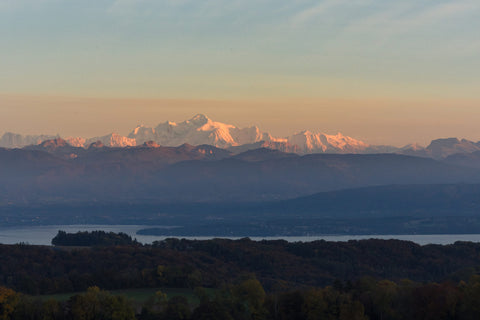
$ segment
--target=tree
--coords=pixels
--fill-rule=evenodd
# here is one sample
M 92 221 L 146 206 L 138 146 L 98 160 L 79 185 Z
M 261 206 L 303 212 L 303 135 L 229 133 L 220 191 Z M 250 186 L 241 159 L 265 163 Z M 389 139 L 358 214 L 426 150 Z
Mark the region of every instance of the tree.
M 63 316 L 63 309 L 61 305 L 58 301 L 51 299 L 49 299 L 43 303 L 43 307 L 42 310 L 43 315 L 42 320 L 52 320 L 61 319 Z
M 165 312 L 165 320 L 184 320 L 189 319 L 191 314 L 189 306 L 188 301 L 185 297 L 181 296 L 174 296 L 168 301 L 167 306 Z
M 89 287 L 86 293 L 72 297 L 70 301 L 71 305 L 71 315 L 73 320 L 93 320 L 97 319 L 114 320 L 135 320 L 135 314 L 133 308 L 124 296 L 115 296 L 105 291 L 101 290 L 97 287 Z
M 214 300 L 215 301 L 206 301 L 198 306 L 194 311 L 191 318 L 193 320 L 233 320 L 233 318 L 226 308 L 223 304 L 219 302 Z
M 159 290 L 143 304 L 141 314 L 141 319 L 155 319 L 159 318 L 166 308 L 168 299 L 166 294 Z
M 233 294 L 236 299 L 241 303 L 245 305 L 247 314 L 250 314 L 252 319 L 259 319 L 263 318 L 266 312 L 264 307 L 264 303 L 266 295 L 264 290 L 260 282 L 256 278 L 252 278 L 243 281 L 238 285 L 233 288 Z
M 11 289 L 4 287 L 0 287 L 0 320 L 5 320 L 10 319 L 11 316 L 15 310 L 16 305 L 17 306 L 20 297 L 18 293 Z
M 324 315 L 327 309 L 327 304 L 324 298 L 323 291 L 320 289 L 312 289 L 305 292 L 304 297 L 304 301 L 302 307 L 302 311 L 305 316 L 307 320 L 321 319 L 325 317 Z

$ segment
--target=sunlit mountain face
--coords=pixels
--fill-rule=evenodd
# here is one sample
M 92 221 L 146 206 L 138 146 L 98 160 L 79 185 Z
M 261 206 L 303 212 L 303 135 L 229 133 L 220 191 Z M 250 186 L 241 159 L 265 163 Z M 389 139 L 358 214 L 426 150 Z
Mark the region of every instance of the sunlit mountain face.
M 63 139 L 71 146 L 85 148 L 98 141 L 109 147 L 117 147 L 138 146 L 150 141 L 163 146 L 178 146 L 183 144 L 198 145 L 210 145 L 221 148 L 233 148 L 238 151 L 244 151 L 261 147 L 265 147 L 289 152 L 302 153 L 361 153 L 370 152 L 376 148 L 363 142 L 341 134 L 331 135 L 320 133 L 313 133 L 305 130 L 286 137 L 275 137 L 267 132 L 263 132 L 257 127 L 239 128 L 233 125 L 214 121 L 203 115 L 199 114 L 190 119 L 179 123 L 169 121 L 160 124 L 155 127 L 138 126 L 126 137 L 113 133 L 103 136 L 90 138 L 80 137 L 67 137 Z M 61 137 L 57 136 L 37 135 L 23 136 L 19 134 L 5 133 L 0 140 L 0 146 L 10 148 L 41 144 L 44 140 L 52 140 Z
M 357 154 L 384 153 L 394 153 L 438 159 L 442 159 L 455 154 L 469 154 L 480 151 L 480 143 L 458 138 L 443 138 L 434 140 L 426 147 L 413 143 L 400 148 L 386 145 L 372 145 L 340 133 L 333 135 L 322 133 L 316 133 L 305 130 L 298 132 L 286 137 L 275 137 L 255 126 L 240 128 L 233 125 L 214 121 L 202 114 L 198 114 L 192 118 L 179 123 L 168 121 L 161 123 L 155 127 L 149 127 L 141 125 L 133 129 L 128 136 L 122 136 L 116 133 L 95 137 L 66 137 L 43 135 L 24 135 L 8 132 L 0 138 L 0 147 L 9 148 L 19 148 L 27 146 L 43 146 L 49 149 L 68 146 L 82 148 L 89 148 L 92 144 L 110 147 L 127 147 L 140 146 L 144 144 L 175 147 L 184 144 L 196 146 L 201 145 L 208 145 L 218 148 L 226 149 L 234 153 L 239 153 L 260 148 L 267 148 L 289 153 L 305 154 L 318 153 Z

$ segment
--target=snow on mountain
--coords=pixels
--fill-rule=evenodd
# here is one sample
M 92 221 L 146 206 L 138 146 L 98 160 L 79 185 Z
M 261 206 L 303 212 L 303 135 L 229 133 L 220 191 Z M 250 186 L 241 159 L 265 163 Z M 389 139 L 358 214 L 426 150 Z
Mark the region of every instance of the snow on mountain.
M 127 137 L 134 139 L 140 144 L 151 140 L 165 146 L 177 146 L 186 143 L 192 145 L 208 144 L 216 147 L 225 148 L 261 141 L 265 139 L 272 139 L 270 135 L 262 132 L 257 127 L 253 127 L 241 129 L 231 125 L 213 121 L 204 115 L 199 114 L 188 120 L 178 123 L 168 121 L 160 124 L 154 128 L 150 128 L 143 126 L 139 126 L 132 131 Z
M 326 137 L 327 143 L 332 146 L 338 150 L 342 150 L 344 152 L 350 153 L 354 153 L 359 151 L 363 151 L 370 146 L 368 144 L 350 137 L 342 135 L 341 133 L 337 133 L 337 135 L 332 135 L 320 134 Z
M 267 132 L 263 132 L 256 126 L 241 128 L 232 125 L 214 121 L 202 114 L 198 114 L 191 119 L 178 123 L 169 121 L 158 124 L 155 128 L 139 125 L 126 137 L 113 133 L 105 136 L 86 139 L 81 137 L 70 137 L 65 139 L 68 144 L 75 147 L 87 148 L 93 143 L 100 141 L 102 145 L 109 147 L 124 147 L 141 145 L 150 141 L 163 146 L 179 146 L 183 144 L 189 144 L 194 146 L 203 145 L 210 145 L 220 148 L 236 148 L 243 151 L 258 147 L 264 147 L 287 152 L 304 153 L 362 153 L 371 152 L 373 147 L 363 142 L 341 134 L 333 135 L 303 131 L 286 138 L 274 137 Z M 6 132 L 0 140 L 0 147 L 22 147 L 28 145 L 36 145 L 45 140 L 50 140 L 58 137 L 46 136 L 24 136 Z
M 20 148 L 29 145 L 36 145 L 46 140 L 51 140 L 59 137 L 60 136 L 42 135 L 28 135 L 24 136 L 19 134 L 17 134 L 10 132 L 6 132 L 0 139 L 0 147 L 9 148 Z
M 288 137 L 287 140 L 291 145 L 297 145 L 299 148 L 301 153 L 356 153 L 365 151 L 370 146 L 363 142 L 341 134 L 333 135 L 329 135 L 321 133 L 313 133 L 309 131 L 303 131 Z
M 424 150 L 426 148 L 417 143 L 410 143 L 412 144 L 408 144 L 400 148 L 401 151 L 409 150 L 416 151 Z
M 281 151 L 287 153 L 301 153 L 299 148 L 297 145 L 293 145 L 285 141 L 260 141 L 253 143 L 248 144 L 244 144 L 237 146 L 229 147 L 228 150 L 238 154 L 239 153 L 245 152 L 249 150 L 253 150 L 261 148 L 266 148 L 268 149 Z
M 111 133 L 111 134 L 104 136 L 87 139 L 85 145 L 89 146 L 93 143 L 100 141 L 104 146 L 113 147 L 119 147 L 136 146 L 137 144 L 135 139 L 128 138 L 117 134 L 115 133 Z
M 147 127 L 140 125 L 135 128 L 128 136 L 128 138 L 135 139 L 137 144 L 137 145 L 141 145 L 143 143 L 156 140 L 156 134 L 155 129 Z
M 69 137 L 62 140 L 60 136 L 42 135 L 23 135 L 7 132 L 0 138 L 0 147 L 7 148 L 21 148 L 27 146 L 37 146 L 48 149 L 62 147 L 69 153 L 66 143 L 71 147 L 83 148 L 96 147 L 116 147 L 143 146 L 151 148 L 162 146 L 180 146 L 185 144 L 193 146 L 209 145 L 218 148 L 227 149 L 231 152 L 238 153 L 260 148 L 267 148 L 285 152 L 302 154 L 317 153 L 395 153 L 420 157 L 443 159 L 454 154 L 469 154 L 480 151 L 480 142 L 475 142 L 464 139 L 450 138 L 433 140 L 426 148 L 416 144 L 410 144 L 400 148 L 389 146 L 383 146 L 371 145 L 339 133 L 335 135 L 305 131 L 299 132 L 285 138 L 274 137 L 267 132 L 263 132 L 256 126 L 241 128 L 232 125 L 214 121 L 202 114 L 198 114 L 191 119 L 178 123 L 169 121 L 159 124 L 153 128 L 141 125 L 136 127 L 127 137 L 113 133 L 104 136 L 91 138 L 75 137 Z M 42 146 L 42 142 L 49 140 Z
M 72 146 L 77 147 L 85 147 L 86 141 L 86 139 L 81 137 L 68 137 L 64 139 L 66 140 L 65 141 Z
M 154 128 L 150 128 L 143 126 L 139 126 L 132 131 L 128 137 L 136 140 L 138 145 L 151 140 L 165 146 L 177 146 L 183 143 L 194 145 L 207 144 L 222 148 L 229 148 L 241 146 L 246 146 L 240 150 L 248 150 L 259 145 L 262 147 L 266 147 L 283 150 L 291 152 L 293 151 L 302 153 L 333 152 L 338 153 L 361 152 L 370 146 L 363 142 L 341 134 L 331 135 L 312 133 L 308 131 L 304 131 L 291 136 L 287 138 L 276 138 L 254 126 L 246 128 L 241 128 L 231 125 L 213 121 L 204 115 L 199 114 L 191 119 L 180 123 L 170 122 L 163 123 Z
M 430 156 L 424 147 L 416 143 L 412 143 L 412 144 L 405 145 L 405 146 L 396 151 L 396 153 L 405 155 L 421 157 L 430 157 Z

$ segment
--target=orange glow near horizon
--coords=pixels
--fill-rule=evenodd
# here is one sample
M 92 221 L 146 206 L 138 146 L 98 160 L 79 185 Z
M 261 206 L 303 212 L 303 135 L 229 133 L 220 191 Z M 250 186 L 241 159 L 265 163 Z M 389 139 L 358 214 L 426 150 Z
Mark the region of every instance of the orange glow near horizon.
M 371 144 L 387 144 L 400 146 L 412 142 L 418 142 L 424 145 L 433 139 L 453 136 L 476 141 L 480 140 L 480 130 L 477 125 L 480 114 L 479 101 L 469 100 L 458 101 L 442 100 L 336 99 L 273 99 L 239 100 L 175 99 L 97 98 L 65 96 L 0 94 L 0 135 L 7 131 L 25 134 L 59 134 L 64 137 L 71 136 L 93 137 L 115 132 L 125 136 L 137 125 L 155 126 L 159 123 L 169 121 L 179 122 L 189 119 L 197 113 L 203 113 L 213 120 L 243 127 L 255 125 L 275 136 L 284 137 L 302 130 L 332 134 L 339 132 Z

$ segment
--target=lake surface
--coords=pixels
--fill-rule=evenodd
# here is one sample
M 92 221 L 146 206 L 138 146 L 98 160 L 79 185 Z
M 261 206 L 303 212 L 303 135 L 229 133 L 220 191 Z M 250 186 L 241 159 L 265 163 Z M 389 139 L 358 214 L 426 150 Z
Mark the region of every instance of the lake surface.
M 57 234 L 58 230 L 62 230 L 71 233 L 82 231 L 87 231 L 102 230 L 108 232 L 124 232 L 142 243 L 147 244 L 157 240 L 162 240 L 168 237 L 163 236 L 153 236 L 137 235 L 136 232 L 141 229 L 155 227 L 162 228 L 172 228 L 167 226 L 123 225 L 55 225 L 51 226 L 33 226 L 11 227 L 0 227 L 0 243 L 7 244 L 25 243 L 35 245 L 50 245 L 53 237 Z M 305 242 L 317 240 L 336 241 L 342 241 L 368 239 L 372 238 L 383 239 L 395 239 L 412 241 L 421 245 L 430 244 L 451 244 L 457 241 L 463 241 L 480 242 L 480 234 L 439 234 L 435 235 L 334 235 L 314 236 L 292 237 L 249 237 L 253 240 L 275 240 L 282 239 L 291 242 L 301 241 Z M 215 238 L 214 237 L 182 237 L 181 238 L 202 240 Z M 239 238 L 230 238 L 234 240 Z

